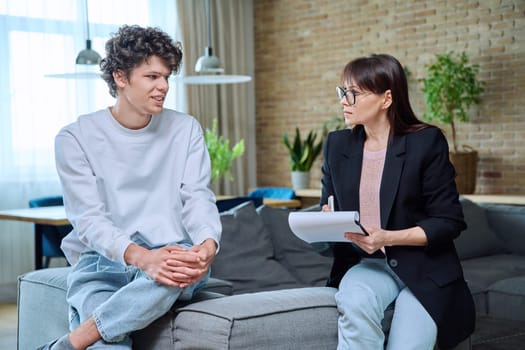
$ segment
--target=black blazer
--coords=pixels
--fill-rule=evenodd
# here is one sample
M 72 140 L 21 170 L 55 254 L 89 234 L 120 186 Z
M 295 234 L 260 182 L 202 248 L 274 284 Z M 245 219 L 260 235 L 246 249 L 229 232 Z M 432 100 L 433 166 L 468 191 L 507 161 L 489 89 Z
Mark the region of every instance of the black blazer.
M 455 171 L 449 160 L 448 143 L 439 128 L 429 127 L 417 132 L 391 137 L 388 145 L 380 189 L 380 216 L 382 229 L 396 230 L 419 226 L 425 231 L 428 241 L 427 247 L 401 246 L 385 247 L 387 261 L 391 267 L 427 310 L 438 326 L 438 345 L 443 349 L 452 347 L 469 336 L 474 331 L 475 313 L 473 299 L 464 279 L 460 263 L 453 241 L 466 226 L 455 182 Z M 324 147 L 323 184 L 321 203 L 326 203 L 328 195 L 334 195 L 335 210 L 359 210 L 359 190 L 365 135 L 363 126 L 356 126 L 353 130 L 349 129 L 331 132 L 328 136 Z M 359 261 L 361 256 L 350 243 L 336 243 L 334 247 L 334 261 L 328 285 L 336 287 L 347 270 Z

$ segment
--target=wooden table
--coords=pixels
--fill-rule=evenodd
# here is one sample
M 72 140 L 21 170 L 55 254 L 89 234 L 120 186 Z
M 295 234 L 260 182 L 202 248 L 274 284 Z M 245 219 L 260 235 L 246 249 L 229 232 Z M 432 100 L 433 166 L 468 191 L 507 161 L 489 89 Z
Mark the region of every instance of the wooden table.
M 295 190 L 296 195 L 297 197 L 301 202 L 303 206 L 304 207 L 308 207 L 310 206 L 319 204 L 321 195 L 321 190 L 320 188 L 318 189 L 299 189 Z
M 296 196 L 299 197 L 311 198 L 315 198 L 319 199 L 321 195 L 321 189 L 319 188 L 313 189 L 315 188 L 309 188 L 307 189 L 299 189 L 295 190 Z
M 500 204 L 521 205 L 525 205 L 525 195 L 492 195 L 475 194 L 471 195 L 461 195 L 465 198 L 477 203 L 487 203 Z
M 479 203 L 509 204 L 512 205 L 525 205 L 525 195 L 517 195 L 495 194 L 470 194 L 468 195 L 461 195 L 464 197 L 474 202 Z M 302 202 L 311 201 L 315 201 L 319 202 L 321 194 L 321 189 L 300 189 L 295 191 L 297 196 Z
M 300 200 L 296 199 L 281 199 L 267 198 L 263 198 L 263 204 L 270 207 L 280 208 L 278 207 L 295 208 L 300 208 L 302 204 Z
M 26 208 L 22 209 L 2 210 L 0 212 L 0 219 L 26 222 L 30 222 L 35 224 L 59 226 L 70 224 L 66 216 L 64 206 L 51 206 L 49 207 Z M 42 234 L 40 225 L 35 225 L 35 269 L 42 269 Z

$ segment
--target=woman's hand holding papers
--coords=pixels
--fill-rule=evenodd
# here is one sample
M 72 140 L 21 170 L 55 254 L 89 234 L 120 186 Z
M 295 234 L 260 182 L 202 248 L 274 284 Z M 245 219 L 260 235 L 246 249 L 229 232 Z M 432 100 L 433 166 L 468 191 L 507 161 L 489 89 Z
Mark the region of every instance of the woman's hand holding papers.
M 388 231 L 378 228 L 366 228 L 368 235 L 359 234 L 359 233 L 345 232 L 345 238 L 348 239 L 357 245 L 367 253 L 371 254 L 384 247 L 386 244 L 388 236 Z
M 381 229 L 371 229 L 365 228 L 369 235 L 364 235 L 360 233 L 345 232 L 345 238 L 351 241 L 357 245 L 367 253 L 371 254 L 385 246 L 386 239 L 387 235 L 386 231 Z M 331 212 L 333 209 L 327 204 L 322 206 L 322 212 Z

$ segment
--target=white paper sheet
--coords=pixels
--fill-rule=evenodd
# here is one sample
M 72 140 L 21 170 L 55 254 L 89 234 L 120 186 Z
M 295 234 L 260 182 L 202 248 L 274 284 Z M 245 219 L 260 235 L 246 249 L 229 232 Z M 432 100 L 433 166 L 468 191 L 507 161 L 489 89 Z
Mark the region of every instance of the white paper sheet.
M 350 242 L 344 236 L 344 232 L 350 232 L 366 234 L 366 233 L 359 224 L 359 213 L 355 211 L 339 211 L 335 212 L 291 212 L 288 219 L 290 228 L 295 235 L 301 239 L 309 243 L 316 242 Z

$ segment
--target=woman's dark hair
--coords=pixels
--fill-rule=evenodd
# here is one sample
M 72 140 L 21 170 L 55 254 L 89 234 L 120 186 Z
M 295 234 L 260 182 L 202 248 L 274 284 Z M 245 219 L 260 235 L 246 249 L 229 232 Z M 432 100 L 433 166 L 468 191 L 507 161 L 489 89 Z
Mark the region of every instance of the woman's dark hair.
M 407 80 L 402 66 L 397 59 L 392 56 L 385 54 L 371 54 L 373 55 L 358 58 L 353 60 L 346 65 L 343 71 L 342 76 L 343 85 L 348 84 L 351 80 L 361 89 L 377 94 L 381 94 L 388 90 L 391 90 L 392 98 L 392 103 L 387 112 L 387 116 L 391 125 L 391 129 L 394 134 L 401 134 L 413 132 L 430 126 L 418 119 L 413 111 L 409 101 Z
M 144 28 L 137 25 L 124 25 L 106 42 L 105 49 L 106 57 L 100 61 L 100 66 L 102 73 L 102 77 L 108 85 L 110 94 L 114 97 L 117 97 L 117 88 L 112 73 L 119 70 L 124 72 L 129 79 L 132 69 L 139 65 L 152 56 L 157 56 L 163 60 L 170 69 L 172 73 L 177 73 L 182 59 L 182 52 L 180 42 L 175 42 L 164 32 L 157 28 L 148 27 Z

